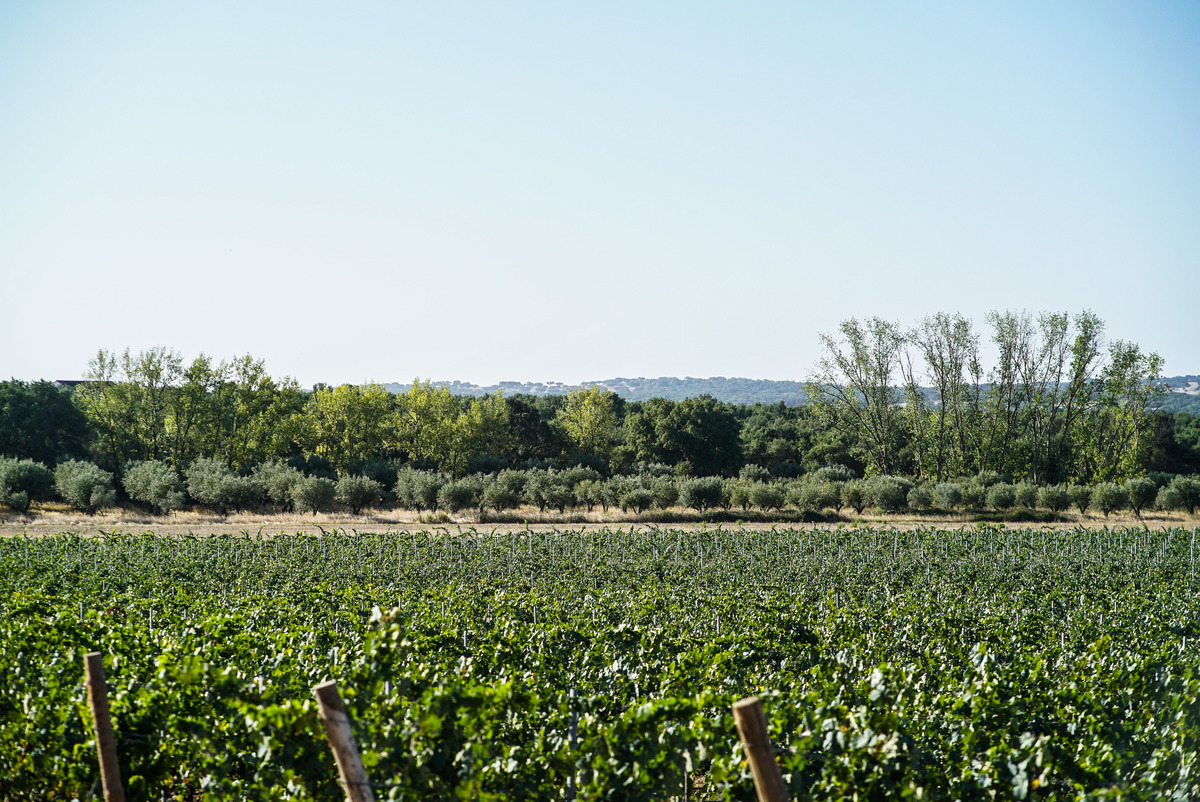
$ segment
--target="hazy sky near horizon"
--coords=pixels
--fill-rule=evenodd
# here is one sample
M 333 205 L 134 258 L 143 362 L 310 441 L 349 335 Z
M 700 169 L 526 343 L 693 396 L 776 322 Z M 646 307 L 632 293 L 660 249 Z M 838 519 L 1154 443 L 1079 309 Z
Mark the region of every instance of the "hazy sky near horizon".
M 906 326 L 938 310 L 969 315 L 986 338 L 987 310 L 1096 311 L 1111 338 L 1132 340 L 1165 357 L 1167 375 L 1200 372 L 1200 2 L 749 3 L 269 3 L 242 1 L 198 3 L 5 3 L 0 13 L 0 378 L 80 378 L 96 350 L 163 346 L 220 359 L 250 353 L 303 384 L 431 379 L 579 381 L 623 376 L 732 376 L 801 380 L 819 357 L 819 335 L 849 317 L 883 316 Z

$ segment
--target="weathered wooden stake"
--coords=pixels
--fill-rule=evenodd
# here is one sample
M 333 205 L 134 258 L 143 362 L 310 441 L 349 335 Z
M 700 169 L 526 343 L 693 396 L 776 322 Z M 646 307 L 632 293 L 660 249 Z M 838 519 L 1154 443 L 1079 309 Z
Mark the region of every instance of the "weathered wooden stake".
M 103 665 L 103 655 L 98 652 L 86 653 L 84 658 L 85 672 L 85 684 L 94 725 L 103 792 L 105 802 L 124 802 L 125 798 L 117 758 L 115 741 L 107 699 Z
M 787 802 L 787 796 L 780 771 L 770 744 L 766 720 L 758 697 L 748 697 L 733 704 L 733 711 L 737 728 L 753 777 L 759 802 Z
M 348 716 L 334 680 L 313 687 L 319 708 L 319 714 L 338 767 L 340 777 L 348 802 L 374 802 L 374 795 L 364 769 Z

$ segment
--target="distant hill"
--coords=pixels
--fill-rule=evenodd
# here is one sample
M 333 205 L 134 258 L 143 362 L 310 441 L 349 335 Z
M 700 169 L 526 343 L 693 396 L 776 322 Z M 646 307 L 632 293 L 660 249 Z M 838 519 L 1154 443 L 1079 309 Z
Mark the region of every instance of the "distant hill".
M 676 401 L 707 394 L 726 402 L 745 404 L 782 402 L 790 406 L 802 405 L 806 400 L 801 382 L 718 377 L 706 378 L 638 377 L 634 378 L 618 378 L 584 382 L 583 386 L 597 386 L 611 391 L 628 400 L 643 401 L 653 398 L 662 398 Z M 565 395 L 576 386 L 558 382 L 502 382 L 492 385 L 480 385 L 458 381 L 432 381 L 433 387 L 444 386 L 456 395 L 467 396 L 492 395 L 498 390 L 505 396 L 521 394 L 538 396 L 549 395 Z M 387 383 L 384 388 L 394 393 L 408 390 L 409 384 Z
M 707 394 L 721 401 L 742 404 L 776 404 L 782 402 L 790 407 L 806 403 L 802 382 L 796 381 L 716 377 L 707 378 L 637 377 L 583 382 L 584 386 L 597 386 L 611 391 L 628 400 L 639 401 L 660 398 L 676 401 Z M 434 381 L 431 385 L 447 387 L 454 395 L 467 396 L 492 395 L 498 390 L 504 395 L 565 395 L 575 386 L 559 382 L 502 382 L 492 385 L 480 385 L 458 381 Z M 1172 390 L 1163 405 L 1165 411 L 1200 413 L 1200 376 L 1186 375 L 1167 378 L 1162 381 Z M 407 391 L 410 384 L 388 383 L 385 388 L 392 393 Z M 931 389 L 925 388 L 925 394 L 932 400 L 936 397 Z

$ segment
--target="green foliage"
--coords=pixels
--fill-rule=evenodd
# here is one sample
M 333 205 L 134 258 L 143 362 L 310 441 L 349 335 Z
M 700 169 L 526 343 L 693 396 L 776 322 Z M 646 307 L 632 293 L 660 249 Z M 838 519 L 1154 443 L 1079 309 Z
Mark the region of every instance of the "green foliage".
M 829 508 L 840 508 L 843 503 L 841 492 L 841 487 L 838 483 L 823 481 L 812 475 L 788 484 L 787 501 L 801 509 L 818 511 Z
M 912 482 L 901 477 L 883 476 L 871 477 L 867 484 L 867 497 L 870 505 L 884 512 L 898 512 L 906 509 L 908 496 L 914 486 Z
M 184 508 L 185 496 L 183 484 L 177 472 L 168 463 L 161 461 L 149 460 L 129 463 L 125 468 L 123 482 L 126 493 L 135 501 L 148 505 L 162 514 Z
M 1067 488 L 1072 501 L 1081 515 L 1085 515 L 1092 504 L 1093 496 L 1093 490 L 1090 486 L 1084 485 L 1071 485 Z
M 446 482 L 445 478 L 433 472 L 410 469 L 401 469 L 397 475 L 394 492 L 398 503 L 404 508 L 419 511 L 434 510 L 438 508 L 441 489 Z
M 1057 513 L 1065 510 L 1072 504 L 1072 498 L 1068 488 L 1061 485 L 1043 487 L 1039 490 L 1038 501 L 1040 506 Z
M 907 505 L 910 510 L 919 511 L 927 510 L 933 506 L 933 494 L 927 487 L 920 485 L 913 487 L 909 492 L 907 498 Z
M 654 494 L 649 490 L 640 486 L 634 485 L 621 495 L 619 501 L 619 506 L 624 510 L 630 509 L 639 514 L 650 508 L 654 502 Z
M 226 515 L 229 511 L 247 509 L 255 507 L 260 503 L 262 493 L 259 483 L 250 477 L 237 476 L 225 463 L 215 459 L 201 458 L 193 462 L 188 468 L 186 472 L 188 494 L 197 501 L 211 508 L 221 515 Z
M 772 479 L 771 472 L 767 469 L 755 464 L 748 464 L 743 466 L 738 475 L 738 479 L 754 482 L 766 482 Z
M 115 505 L 116 499 L 112 474 L 89 462 L 69 460 L 58 464 L 55 470 L 55 485 L 58 495 L 74 508 L 92 514 L 101 509 Z
M 11 380 L 0 383 L 0 455 L 52 466 L 62 458 L 85 457 L 90 434 L 87 419 L 72 399 L 69 391 L 64 390 L 47 381 L 31 382 Z M 34 499 L 39 498 L 33 490 L 20 490 L 15 492 L 24 492 Z
M 1126 509 L 1129 505 L 1129 496 L 1127 491 L 1118 484 L 1109 482 L 1100 484 L 1094 487 L 1092 497 L 1092 502 L 1107 518 L 1112 512 Z
M 472 483 L 464 481 L 452 481 L 440 486 L 438 500 L 438 506 L 452 513 L 457 513 L 463 510 L 475 507 L 478 503 L 476 489 Z
M 484 506 L 498 512 L 519 507 L 524 499 L 524 494 L 527 477 L 524 472 L 509 469 L 502 471 L 489 479 L 482 492 L 481 501 Z
M 0 503 L 18 512 L 26 512 L 32 500 L 43 501 L 53 498 L 55 483 L 54 473 L 43 465 L 32 460 L 0 457 Z
M 862 511 L 870 504 L 870 496 L 865 481 L 856 479 L 845 482 L 841 489 L 841 502 L 847 507 L 853 509 L 856 513 L 861 515 Z
M 996 510 L 1001 511 L 1007 510 L 1011 508 L 1016 504 L 1017 498 L 1017 494 L 1016 490 L 1012 485 L 1002 482 L 988 486 L 986 498 L 988 506 Z
M 724 489 L 724 484 L 720 478 L 711 476 L 685 480 L 680 487 L 680 501 L 682 505 L 702 512 L 706 510 L 723 506 L 725 502 Z
M 850 481 L 858 477 L 855 471 L 847 466 L 843 465 L 826 465 L 812 472 L 809 477 L 813 481 L 830 483 Z
M 291 489 L 293 507 L 296 512 L 303 513 L 311 512 L 315 516 L 317 512 L 325 512 L 332 509 L 337 496 L 337 485 L 331 479 L 310 476 L 304 478 L 293 485 Z
M 262 497 L 280 510 L 288 511 L 293 508 L 292 488 L 306 476 L 297 468 L 279 461 L 271 461 L 256 466 L 252 475 Z
M 1155 505 L 1159 509 L 1165 511 L 1170 511 L 1182 509 L 1183 505 L 1182 496 L 1174 486 L 1167 485 L 1157 491 Z
M 1200 477 L 1194 476 L 1177 476 L 1172 479 L 1168 486 L 1178 497 L 1180 508 L 1186 509 L 1189 514 L 1194 514 L 1197 508 L 1200 508 Z
M 627 447 L 632 450 L 634 460 L 650 463 L 658 462 L 675 466 L 677 475 L 715 476 L 736 474 L 743 464 L 740 420 L 733 409 L 708 395 L 677 402 L 654 399 L 629 412 L 625 420 L 624 429 Z
M 731 480 L 725 483 L 725 491 L 726 499 L 731 507 L 743 509 L 743 511 L 748 510 L 752 503 L 751 494 L 751 490 L 754 483 L 747 480 L 738 479 L 736 480 Z
M 1014 502 L 1015 506 L 1023 509 L 1032 510 L 1037 508 L 1039 490 L 1037 486 L 1029 482 L 1020 482 L 1014 486 Z
M 1124 489 L 1128 496 L 1128 506 L 1134 513 L 1139 518 L 1143 509 L 1154 504 L 1158 491 L 1157 485 L 1150 479 L 1142 477 L 1128 480 L 1124 483 Z
M 962 488 L 956 483 L 943 482 L 935 485 L 933 493 L 934 502 L 938 508 L 949 511 L 957 508 L 963 504 L 963 495 Z
M 779 510 L 786 504 L 786 491 L 780 485 L 763 482 L 757 482 L 750 488 L 750 501 L 756 507 L 765 511 Z M 835 501 L 840 507 L 840 498 Z
M 676 480 L 672 476 L 665 475 L 651 478 L 648 486 L 653 496 L 655 507 L 664 510 L 674 506 L 679 501 L 680 493 Z
M 327 533 L 320 537 L 68 535 L 0 540 L 0 671 L 13 680 L 0 687 L 0 775 L 6 799 L 83 799 L 94 793 L 98 774 L 82 683 L 81 652 L 102 650 L 122 772 L 130 798 L 344 799 L 310 690 L 320 681 L 336 679 L 379 799 L 554 799 L 573 778 L 580 799 L 660 800 L 674 797 L 754 799 L 729 706 L 749 692 L 761 696 L 789 796 L 802 802 L 831 799 L 1191 799 L 1200 792 L 1193 767 L 1200 758 L 1200 660 L 1195 651 L 1200 590 L 1191 568 L 1190 529 L 1014 530 L 983 526 L 969 529 L 588 530 L 584 531 Z
M 350 509 L 351 513 L 357 515 L 365 508 L 373 506 L 381 500 L 383 493 L 383 486 L 378 482 L 363 475 L 347 475 L 339 478 L 335 486 L 335 500 L 340 504 Z
M 615 408 L 615 394 L 597 387 L 571 390 L 568 394 L 565 405 L 558 412 L 555 421 L 580 454 L 593 455 L 604 457 L 609 455 L 618 424 Z

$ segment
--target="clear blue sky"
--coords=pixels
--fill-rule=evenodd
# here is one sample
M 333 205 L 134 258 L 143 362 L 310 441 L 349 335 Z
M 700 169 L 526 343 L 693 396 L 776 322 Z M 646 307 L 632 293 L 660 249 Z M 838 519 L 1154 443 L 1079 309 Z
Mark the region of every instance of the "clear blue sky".
M 733 376 L 803 379 L 819 355 L 818 335 L 847 317 L 885 316 L 906 326 L 935 311 L 967 313 L 982 330 L 988 309 L 1095 310 L 1112 336 L 1162 353 L 1168 375 L 1200 371 L 1200 2 L 776 3 L 265 3 L 240 1 L 196 3 L 3 3 L 0 13 L 0 377 L 78 378 L 97 349 L 162 345 L 221 358 L 250 353 L 304 384 L 432 379 L 578 381 L 623 376 Z

